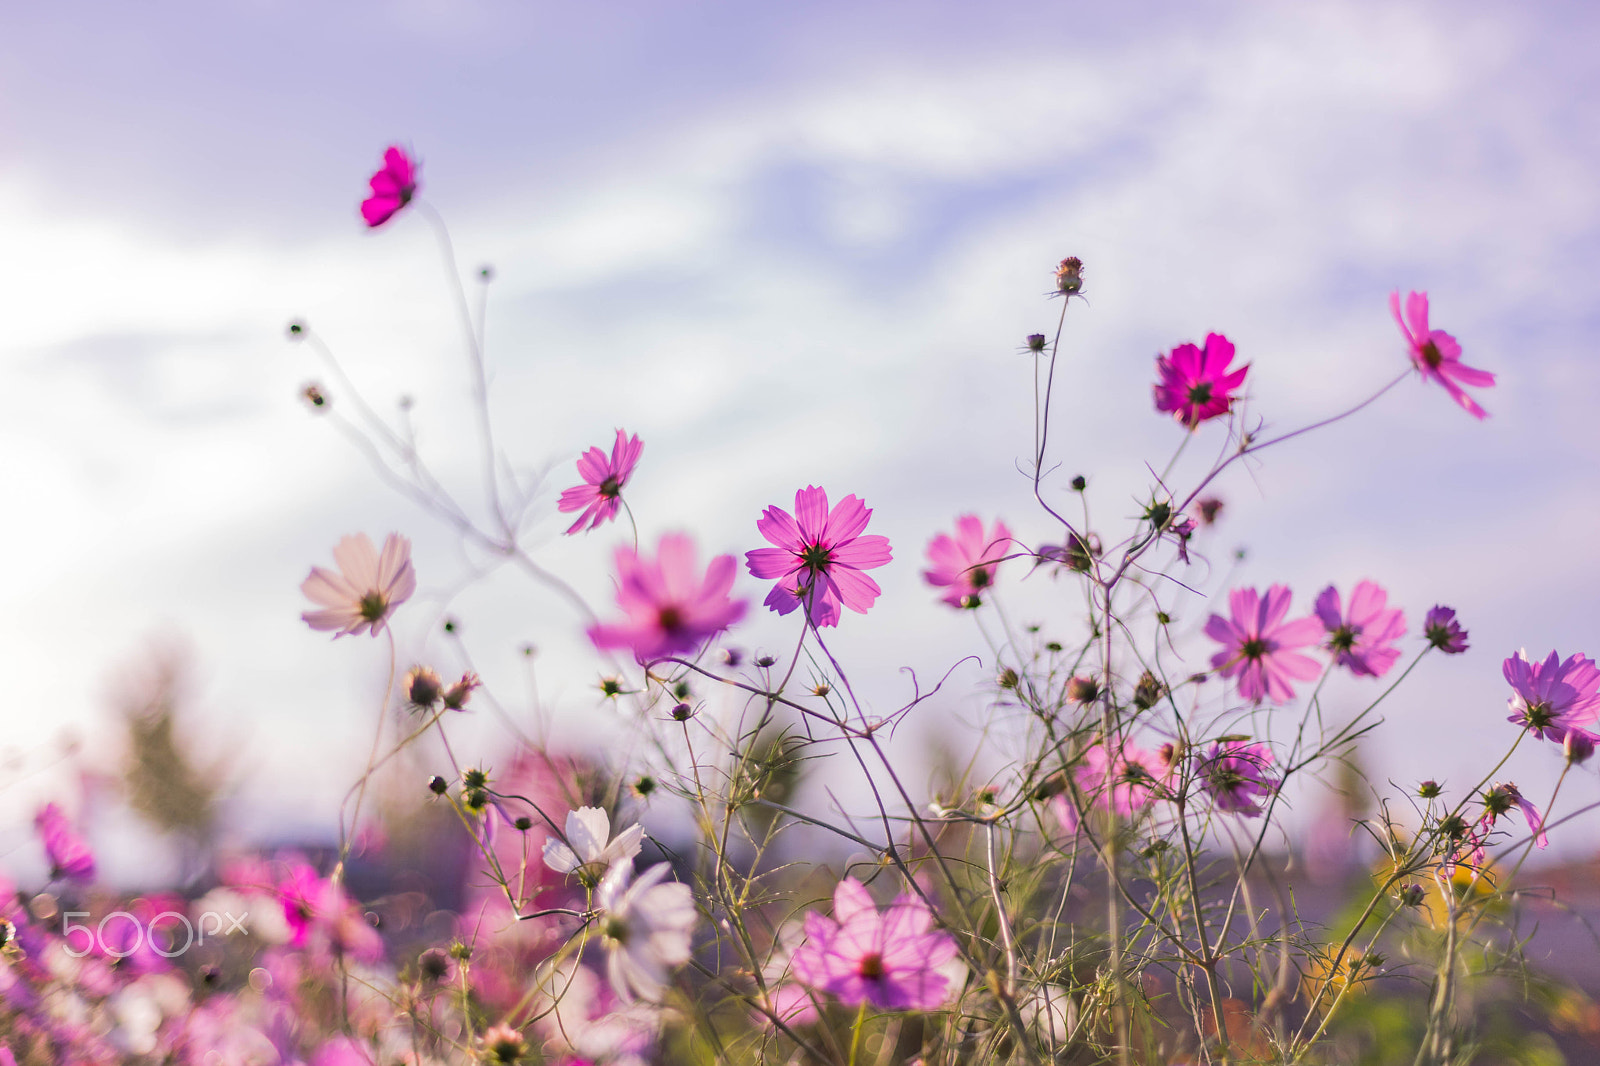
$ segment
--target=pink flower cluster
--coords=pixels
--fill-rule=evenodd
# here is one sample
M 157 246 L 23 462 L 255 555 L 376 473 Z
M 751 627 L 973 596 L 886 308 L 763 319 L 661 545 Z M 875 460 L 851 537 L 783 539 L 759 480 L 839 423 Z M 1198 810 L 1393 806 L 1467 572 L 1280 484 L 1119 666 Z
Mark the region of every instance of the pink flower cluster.
M 1293 593 L 1284 585 L 1272 585 L 1263 597 L 1253 588 L 1234 589 L 1229 596 L 1230 617 L 1212 613 L 1204 632 L 1224 647 L 1212 656 L 1212 667 L 1224 677 L 1235 679 L 1239 695 L 1245 700 L 1284 703 L 1294 699 L 1293 681 L 1312 680 L 1322 673 L 1320 664 L 1297 650 L 1320 643 L 1333 655 L 1333 662 L 1357 676 L 1381 677 L 1393 667 L 1402 653 L 1394 644 L 1408 631 L 1402 610 L 1388 607 L 1386 591 L 1370 580 L 1358 582 L 1346 607 L 1337 589 L 1330 585 L 1317 598 L 1314 616 L 1287 621 Z M 1465 636 L 1456 626 L 1464 647 Z

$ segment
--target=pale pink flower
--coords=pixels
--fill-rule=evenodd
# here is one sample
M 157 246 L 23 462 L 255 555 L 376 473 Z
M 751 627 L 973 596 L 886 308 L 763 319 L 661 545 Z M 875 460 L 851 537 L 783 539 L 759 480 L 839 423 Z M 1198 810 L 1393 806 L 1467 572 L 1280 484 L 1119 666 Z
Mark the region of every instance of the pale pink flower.
M 52 878 L 61 878 L 88 883 L 94 879 L 96 871 L 95 857 L 88 845 L 74 829 L 65 815 L 55 803 L 47 803 L 36 815 L 35 824 L 50 865 Z
M 565 841 L 551 835 L 544 844 L 542 858 L 548 868 L 562 874 L 577 872 L 591 884 L 596 882 L 615 863 L 630 863 L 642 848 L 643 826 L 636 824 L 612 837 L 610 820 L 603 808 L 583 807 L 568 812 L 565 824 Z
M 989 534 L 985 535 L 982 522 L 977 516 L 968 514 L 957 518 L 955 537 L 941 533 L 928 544 L 927 554 L 931 567 L 923 572 L 923 577 L 932 586 L 949 589 L 941 600 L 955 608 L 974 608 L 980 605 L 982 592 L 993 585 L 998 567 L 1011 542 L 1011 533 L 1002 520 L 997 520 Z
M 1400 295 L 1397 289 L 1390 297 L 1391 310 L 1409 345 L 1411 359 L 1423 378 L 1437 381 L 1462 408 L 1481 420 L 1488 417 L 1487 412 L 1466 393 L 1461 386 L 1488 387 L 1495 385 L 1495 374 L 1466 366 L 1460 362 L 1462 348 L 1452 335 L 1442 330 L 1429 329 L 1429 301 L 1426 293 L 1410 292 L 1406 300 L 1404 317 L 1401 311 Z
M 1146 806 L 1159 795 L 1162 785 L 1173 767 L 1158 754 L 1127 744 L 1122 745 L 1117 758 L 1109 759 L 1104 745 L 1098 744 L 1088 749 L 1076 773 L 1079 788 L 1087 801 L 1123 816 L 1129 816 Z
M 942 968 L 957 956 L 957 943 L 946 933 L 933 929 L 933 913 L 918 897 L 908 894 L 896 898 L 881 914 L 864 886 L 850 877 L 839 882 L 834 895 L 834 912 L 831 918 L 810 911 L 805 918 L 806 941 L 795 949 L 790 963 L 795 980 L 811 988 L 834 995 L 845 1005 L 867 1004 L 882 1010 L 930 1010 L 939 1007 L 947 998 L 950 980 Z
M 1253 587 L 1236 589 L 1229 594 L 1231 620 L 1213 613 L 1206 623 L 1205 633 L 1225 646 L 1211 658 L 1212 666 L 1227 678 L 1235 678 L 1241 698 L 1259 702 L 1265 697 L 1282 704 L 1295 696 L 1290 680 L 1309 680 L 1317 677 L 1321 669 L 1315 660 L 1291 650 L 1316 643 L 1322 634 L 1322 624 L 1315 616 L 1285 623 L 1293 593 L 1285 585 L 1272 585 L 1263 598 Z
M 1240 741 L 1214 742 L 1196 770 L 1203 789 L 1211 796 L 1216 809 L 1249 817 L 1258 817 L 1262 812 L 1261 799 L 1269 797 L 1280 783 L 1272 773 L 1273 755 L 1266 745 Z
M 614 991 L 623 1002 L 632 1002 L 637 997 L 658 1003 L 663 996 L 672 970 L 690 960 L 693 931 L 699 917 L 689 885 L 663 880 L 672 870 L 666 862 L 653 866 L 632 882 L 632 863 L 624 862 L 613 865 L 595 890 L 594 903 L 602 945 L 607 953 L 607 973 Z
M 1230 372 L 1230 364 L 1235 353 L 1234 345 L 1223 334 L 1207 334 L 1203 350 L 1192 343 L 1180 344 L 1168 355 L 1158 356 L 1159 381 L 1152 387 L 1157 411 L 1173 413 L 1179 422 L 1192 429 L 1204 421 L 1228 413 L 1234 398 L 1232 393 L 1242 385 L 1250 366 L 1244 365 Z
M 641 661 L 695 651 L 707 639 L 742 619 L 747 607 L 746 601 L 728 597 L 737 570 L 734 556 L 726 554 L 713 558 L 704 573 L 699 568 L 694 541 L 685 534 L 663 535 L 654 559 L 638 554 L 626 546 L 617 549 L 615 556 L 618 577 L 617 602 L 628 617 L 624 623 L 592 626 L 587 632 L 598 648 L 630 648 Z
M 630 436 L 618 428 L 609 460 L 599 447 L 591 447 L 577 460 L 577 470 L 585 483 L 563 490 L 558 502 L 558 510 L 562 513 L 582 512 L 566 533 L 572 535 L 586 528 L 593 529 L 615 518 L 621 504 L 621 492 L 641 456 L 643 444 L 637 436 Z
M 1334 654 L 1336 663 L 1349 669 L 1357 676 L 1381 677 L 1399 660 L 1402 651 L 1392 644 L 1406 633 L 1407 626 L 1402 609 L 1386 607 L 1386 592 L 1374 582 L 1363 580 L 1356 585 L 1351 595 L 1348 611 L 1344 611 L 1338 591 L 1332 584 L 1320 594 L 1315 603 L 1315 613 L 1327 631 L 1326 648 Z
M 746 552 L 747 569 L 758 579 L 778 579 L 763 603 L 784 616 L 803 604 L 814 626 L 837 626 L 844 606 L 864 614 L 882 592 L 878 584 L 860 571 L 881 566 L 892 560 L 888 538 L 880 535 L 862 535 L 873 513 L 854 495 L 847 496 L 830 510 L 825 490 L 811 486 L 796 492 L 794 516 L 774 505 L 766 508 L 756 527 L 774 547 Z
M 361 214 L 369 227 L 377 227 L 386 222 L 413 198 L 418 188 L 417 166 L 400 146 L 391 146 L 385 151 L 383 164 L 370 180 L 371 194 L 361 205 Z
M 302 585 L 302 592 L 322 609 L 304 612 L 302 618 L 311 628 L 321 631 L 336 630 L 336 637 L 370 631 L 375 638 L 383 628 L 392 610 L 412 595 L 417 585 L 410 558 L 410 543 L 407 538 L 391 533 L 386 537 L 381 555 L 365 533 L 342 537 L 333 552 L 339 574 L 316 566 Z
M 1503 662 L 1503 675 L 1515 692 L 1508 702 L 1511 713 L 1506 720 L 1526 728 L 1539 738 L 1562 742 L 1568 731 L 1581 728 L 1600 719 L 1600 666 L 1582 654 L 1576 654 L 1563 661 L 1555 650 L 1542 662 L 1530 662 L 1522 649 Z

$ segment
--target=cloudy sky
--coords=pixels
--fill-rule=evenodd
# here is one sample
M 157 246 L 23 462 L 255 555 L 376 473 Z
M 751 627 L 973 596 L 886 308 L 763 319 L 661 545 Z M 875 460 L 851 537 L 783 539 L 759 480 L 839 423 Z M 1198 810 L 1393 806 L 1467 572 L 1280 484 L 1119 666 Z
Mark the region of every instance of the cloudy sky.
M 902 663 L 934 676 L 971 650 L 986 658 L 954 675 L 967 688 L 993 667 L 970 621 L 939 609 L 917 575 L 926 540 L 962 511 L 1002 517 L 1032 541 L 1053 535 L 1015 468 L 1032 441 L 1031 362 L 1016 349 L 1060 309 L 1043 297 L 1058 258 L 1084 258 L 1090 299 L 1069 312 L 1053 433 L 1058 482 L 1085 473 L 1097 519 L 1114 529 L 1182 436 L 1149 405 L 1154 354 L 1221 330 L 1252 364 L 1248 410 L 1271 428 L 1293 428 L 1360 401 L 1407 364 L 1386 300 L 1397 287 L 1431 291 L 1436 322 L 1499 378 L 1482 425 L 1414 379 L 1353 420 L 1280 449 L 1222 484 L 1228 507 L 1193 581 L 1292 585 L 1303 608 L 1326 582 L 1382 581 L 1414 622 L 1436 601 L 1456 605 L 1474 638 L 1470 655 L 1425 663 L 1389 703 L 1385 740 L 1367 753 L 1377 778 L 1469 780 L 1508 738 L 1499 661 L 1514 650 L 1600 653 L 1596 435 L 1600 129 L 1592 55 L 1600 20 L 1582 5 L 1396 4 L 757 4 L 289 3 L 258 1 L 8 11 L 0 53 L 0 356 L 11 404 L 0 426 L 5 657 L 12 838 L 21 839 L 34 798 L 67 787 L 51 763 L 63 735 L 107 751 L 107 708 L 126 663 L 176 640 L 193 654 L 198 742 L 236 767 L 238 815 L 257 826 L 321 826 L 364 756 L 388 658 L 382 641 L 329 639 L 300 625 L 300 580 L 349 531 L 411 535 L 423 591 L 398 623 L 402 657 L 459 670 L 461 650 L 436 635 L 443 613 L 462 619 L 463 647 L 511 708 L 528 699 L 521 644 L 536 643 L 540 691 L 562 734 L 580 743 L 594 728 L 594 669 L 571 610 L 511 570 L 462 581 L 483 560 L 377 480 L 362 454 L 296 401 L 299 386 L 327 372 L 283 327 L 302 317 L 329 341 L 370 402 L 388 416 L 406 395 L 423 451 L 457 495 L 481 506 L 461 334 L 432 230 L 415 213 L 367 233 L 355 209 L 385 144 L 408 144 L 421 159 L 425 198 L 450 222 L 463 270 L 494 264 L 486 342 L 499 445 L 525 477 L 549 473 L 527 544 L 603 606 L 615 528 L 566 542 L 552 506 L 578 452 L 624 425 L 647 442 L 632 500 L 644 534 L 691 528 L 708 551 L 754 548 L 754 517 L 809 482 L 864 497 L 896 549 L 878 608 L 841 626 L 836 645 L 869 701 L 890 710 L 907 692 Z M 1012 591 L 1015 612 L 1073 635 L 1072 598 L 1040 579 Z M 1535 796 L 1554 784 L 1556 756 L 1530 749 L 1507 771 Z M 955 697 L 916 728 L 949 740 L 977 705 Z M 469 749 L 496 751 L 503 734 L 488 715 L 461 726 Z M 761 618 L 741 640 L 777 649 L 792 629 Z M 1371 685 L 1332 688 L 1329 706 L 1354 710 Z M 1592 770 L 1568 790 L 1574 802 L 1600 799 Z

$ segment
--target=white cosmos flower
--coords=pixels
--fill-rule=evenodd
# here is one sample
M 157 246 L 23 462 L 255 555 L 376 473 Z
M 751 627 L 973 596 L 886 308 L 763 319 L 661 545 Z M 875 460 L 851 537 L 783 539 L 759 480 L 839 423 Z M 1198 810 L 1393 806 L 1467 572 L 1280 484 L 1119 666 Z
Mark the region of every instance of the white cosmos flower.
M 599 933 L 607 953 L 607 972 L 614 990 L 623 1002 L 631 1002 L 637 997 L 659 1003 L 672 970 L 688 961 L 691 953 L 691 934 L 698 917 L 690 887 L 676 882 L 661 883 L 671 869 L 663 862 L 652 867 L 631 884 L 631 864 L 614 864 L 599 884 L 595 894 Z
M 584 807 L 569 812 L 565 826 L 566 842 L 551 836 L 544 845 L 543 860 L 546 866 L 559 873 L 565 874 L 577 871 L 590 876 L 589 885 L 607 868 L 620 863 L 629 865 L 641 849 L 643 834 L 642 826 L 635 824 L 611 839 L 609 818 L 602 808 Z

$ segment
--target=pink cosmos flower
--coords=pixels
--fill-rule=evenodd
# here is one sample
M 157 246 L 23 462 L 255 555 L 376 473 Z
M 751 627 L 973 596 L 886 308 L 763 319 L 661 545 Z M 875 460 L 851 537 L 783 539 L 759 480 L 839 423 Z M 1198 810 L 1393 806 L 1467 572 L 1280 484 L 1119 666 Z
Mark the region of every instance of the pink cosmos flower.
M 1460 362 L 1461 346 L 1450 333 L 1429 327 L 1429 301 L 1426 293 L 1409 292 L 1402 317 L 1399 290 L 1390 295 L 1391 310 L 1409 345 L 1412 361 L 1425 380 L 1436 380 L 1462 408 L 1481 420 L 1488 417 L 1487 412 L 1468 395 L 1461 386 L 1488 387 L 1495 385 L 1495 374 L 1466 366 Z
M 790 965 L 795 979 L 808 987 L 832 994 L 847 1006 L 865 1003 L 882 1010 L 928 1010 L 938 1008 L 946 998 L 950 978 L 939 969 L 957 956 L 957 944 L 948 934 L 932 929 L 933 914 L 921 900 L 910 894 L 899 896 L 881 914 L 863 885 L 848 877 L 835 888 L 833 918 L 811 911 L 805 918 L 806 941 L 794 951 Z
M 855 495 L 846 496 L 830 510 L 825 490 L 811 486 L 796 492 L 794 516 L 776 506 L 767 507 L 757 525 L 758 531 L 775 547 L 755 549 L 745 553 L 749 573 L 760 579 L 778 579 L 763 604 L 784 616 L 803 604 L 809 619 L 814 626 L 836 626 L 841 616 L 841 605 L 864 614 L 882 592 L 878 584 L 860 571 L 881 566 L 892 560 L 888 539 L 880 535 L 862 535 L 872 513 Z
M 1236 677 L 1240 697 L 1258 702 L 1266 697 L 1279 704 L 1295 698 L 1290 680 L 1309 680 L 1317 677 L 1321 669 L 1314 660 L 1291 650 L 1316 643 L 1322 633 L 1322 624 L 1315 616 L 1284 623 L 1293 594 L 1285 585 L 1272 585 L 1264 598 L 1253 588 L 1234 589 L 1230 594 L 1231 621 L 1213 613 L 1206 623 L 1205 633 L 1225 646 L 1211 658 L 1212 666 L 1228 679 Z
M 77 833 L 59 807 L 53 803 L 48 803 L 36 815 L 35 824 L 49 862 L 53 879 L 62 878 L 85 883 L 93 880 L 96 872 L 95 856 L 87 844 Z
M 391 611 L 412 595 L 417 584 L 410 559 L 410 543 L 407 538 L 391 533 L 386 537 L 381 555 L 365 533 L 342 537 L 333 552 L 340 574 L 316 566 L 301 586 L 302 592 L 323 609 L 304 612 L 301 618 L 316 631 L 337 630 L 335 637 L 370 631 L 375 638 L 383 628 Z
M 931 585 L 949 590 L 941 599 L 956 608 L 974 608 L 980 605 L 981 592 L 993 585 L 998 567 L 1011 541 L 1011 533 L 1003 522 L 997 519 L 990 534 L 984 535 L 982 522 L 977 516 L 968 514 L 957 518 L 955 537 L 941 533 L 928 544 L 927 554 L 931 567 L 923 572 L 924 579 Z
M 676 654 L 694 652 L 708 638 L 737 622 L 746 612 L 747 602 L 729 598 L 737 567 L 733 555 L 716 556 L 702 574 L 693 540 L 683 533 L 663 535 L 655 558 L 639 555 L 626 546 L 617 549 L 615 556 L 618 579 L 617 601 L 629 619 L 623 623 L 592 626 L 587 633 L 598 648 L 630 648 L 640 661 Z
M 1503 675 L 1515 692 L 1508 702 L 1511 712 L 1507 720 L 1530 730 L 1537 737 L 1561 743 L 1568 732 L 1600 719 L 1600 669 L 1584 655 L 1576 654 L 1563 661 L 1555 650 L 1541 663 L 1530 663 L 1524 651 L 1520 650 L 1503 662 Z
M 1497 784 L 1484 795 L 1485 812 L 1484 819 L 1489 827 L 1493 826 L 1497 817 L 1507 812 L 1514 805 L 1518 808 L 1535 839 L 1537 846 L 1542 849 L 1548 846 L 1548 839 L 1544 829 L 1544 817 L 1531 801 L 1527 800 L 1514 783 L 1504 782 Z
M 1109 759 L 1104 745 L 1098 744 L 1086 751 L 1084 761 L 1076 770 L 1079 788 L 1087 800 L 1102 808 L 1110 809 L 1123 816 L 1130 816 L 1150 803 L 1159 795 L 1162 783 L 1170 772 L 1172 766 L 1156 753 L 1125 744 L 1115 760 Z
M 621 503 L 621 491 L 642 454 L 642 443 L 637 436 L 628 436 L 624 430 L 618 429 L 610 458 L 598 447 L 592 447 L 579 458 L 576 468 L 585 483 L 564 490 L 559 499 L 558 510 L 562 513 L 583 512 L 566 533 L 572 535 L 586 528 L 593 529 L 615 518 Z
M 370 179 L 371 195 L 361 205 L 361 213 L 368 226 L 374 228 L 386 222 L 410 201 L 418 190 L 417 166 L 400 146 L 391 146 L 385 151 L 383 165 Z
M 1390 670 L 1401 655 L 1401 650 L 1392 644 L 1406 633 L 1407 626 L 1402 609 L 1386 608 L 1386 591 L 1373 582 L 1364 580 L 1357 584 L 1351 596 L 1348 612 L 1344 612 L 1338 591 L 1332 584 L 1317 597 L 1314 611 L 1327 631 L 1327 649 L 1334 654 L 1336 663 L 1349 669 L 1357 676 L 1381 677 Z
M 1258 800 L 1272 794 L 1279 782 L 1270 769 L 1273 763 L 1272 751 L 1264 744 L 1256 744 L 1245 741 L 1214 742 L 1197 769 L 1203 789 L 1211 796 L 1216 809 L 1249 817 L 1258 817 L 1263 809 Z
M 1204 421 L 1228 413 L 1234 398 L 1232 392 L 1241 386 L 1249 368 L 1248 364 L 1230 372 L 1229 367 L 1235 352 L 1235 346 L 1223 334 L 1207 334 L 1203 350 L 1191 343 L 1179 345 L 1168 355 L 1158 357 L 1159 382 L 1153 386 L 1157 411 L 1173 413 L 1181 423 L 1192 429 Z
M 1432 646 L 1446 654 L 1458 654 L 1468 649 L 1468 632 L 1464 630 L 1456 619 L 1456 613 L 1452 608 L 1436 605 L 1426 615 L 1423 634 Z

